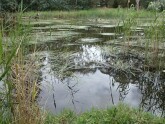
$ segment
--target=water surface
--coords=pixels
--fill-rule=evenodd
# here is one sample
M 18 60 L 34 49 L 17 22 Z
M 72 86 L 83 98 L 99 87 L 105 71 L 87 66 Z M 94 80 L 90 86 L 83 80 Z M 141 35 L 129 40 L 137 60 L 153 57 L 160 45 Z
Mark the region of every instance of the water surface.
M 151 58 L 151 64 L 146 64 L 145 54 L 145 44 L 146 40 L 144 29 L 148 27 L 140 26 L 130 28 L 131 35 L 127 35 L 122 30 L 123 26 L 116 23 L 104 22 L 101 23 L 101 21 L 92 23 L 88 20 L 84 21 L 79 21 L 73 24 L 72 21 L 66 20 L 68 21 L 57 22 L 47 21 L 44 23 L 33 24 L 32 39 L 29 46 L 33 49 L 34 45 L 38 48 L 37 54 L 42 65 L 40 69 L 42 80 L 40 85 L 41 89 L 38 99 L 38 102 L 40 106 L 54 113 L 58 113 L 65 109 L 71 109 L 79 113 L 90 109 L 94 107 L 101 109 L 106 108 L 113 105 L 117 105 L 119 102 L 123 102 L 131 106 L 140 108 L 158 115 L 163 115 L 165 108 L 165 73 L 163 66 L 159 66 L 152 64 L 157 58 Z M 164 52 L 160 52 L 159 59 L 165 60 L 164 57 Z M 164 49 L 163 43 L 160 48 Z

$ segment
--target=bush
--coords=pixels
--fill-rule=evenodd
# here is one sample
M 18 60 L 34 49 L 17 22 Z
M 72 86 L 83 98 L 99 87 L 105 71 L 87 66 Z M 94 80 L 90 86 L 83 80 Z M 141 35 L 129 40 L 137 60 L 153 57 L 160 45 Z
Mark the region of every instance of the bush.
M 0 11 L 8 11 L 12 12 L 17 11 L 21 8 L 25 11 L 32 10 L 42 10 L 40 11 L 47 10 L 64 10 L 81 9 L 86 9 L 91 8 L 97 5 L 98 1 L 94 0 L 76 0 L 78 1 L 69 0 L 65 1 L 67 0 L 22 0 L 24 1 L 20 0 L 1 0 L 0 3 Z
M 153 11 L 159 11 L 159 12 L 163 11 L 164 7 L 164 4 L 161 2 L 150 2 L 147 9 Z
M 17 8 L 18 4 L 16 0 L 4 0 L 0 1 L 0 11 L 7 11 L 5 10 L 11 11 L 15 11 Z

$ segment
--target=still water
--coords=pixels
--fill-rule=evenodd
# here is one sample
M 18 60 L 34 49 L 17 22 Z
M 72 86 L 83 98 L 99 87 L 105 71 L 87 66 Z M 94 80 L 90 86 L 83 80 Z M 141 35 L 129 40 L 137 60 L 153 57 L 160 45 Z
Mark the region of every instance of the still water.
M 165 108 L 165 73 L 164 68 L 150 66 L 146 64 L 144 52 L 145 36 L 144 30 L 146 27 L 142 26 L 130 28 L 131 35 L 125 36 L 122 30 L 122 26 L 111 21 L 101 22 L 79 21 L 76 23 L 68 20 L 57 23 L 55 18 L 54 21 L 47 20 L 47 23 L 42 23 L 45 21 L 38 22 L 38 24 L 33 24 L 33 29 L 32 34 L 33 38 L 29 45 L 33 49 L 34 45 L 37 49 L 37 55 L 42 66 L 40 67 L 41 79 L 40 86 L 41 90 L 38 97 L 38 102 L 40 106 L 54 113 L 58 113 L 65 109 L 70 109 L 80 113 L 93 108 L 103 109 L 117 104 L 122 102 L 134 107 L 139 107 L 154 114 L 163 115 Z M 164 51 L 160 53 L 164 55 Z

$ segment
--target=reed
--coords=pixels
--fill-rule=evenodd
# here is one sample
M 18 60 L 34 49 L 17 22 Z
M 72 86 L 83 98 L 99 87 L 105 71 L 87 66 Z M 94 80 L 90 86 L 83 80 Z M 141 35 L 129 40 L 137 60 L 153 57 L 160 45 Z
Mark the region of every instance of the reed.
M 164 68 L 164 65 L 162 64 L 164 53 L 164 46 L 165 32 L 164 23 L 165 25 L 164 19 L 164 15 L 162 12 L 161 17 L 155 16 L 155 19 L 151 22 L 150 26 L 146 29 L 145 30 L 146 46 L 145 53 L 145 57 L 147 61 L 150 65 L 150 66 L 155 67 L 158 69 L 163 68 Z
M 74 11 L 76 10 L 68 11 L 41 11 L 35 12 L 33 11 L 29 12 L 25 12 L 23 15 L 23 16 L 28 17 L 32 19 L 38 14 L 39 14 L 39 18 L 42 19 L 59 18 L 64 19 L 77 18 L 75 19 L 80 18 L 78 19 L 85 18 L 102 18 L 117 19 L 122 16 L 125 17 L 129 12 L 130 14 L 130 9 L 125 9 L 121 8 L 117 9 L 109 8 L 103 8 L 101 9 L 96 9 L 84 10 Z M 155 16 L 155 12 L 145 11 L 147 10 L 136 11 L 131 9 L 131 13 L 136 14 L 134 13 L 138 13 L 139 17 L 144 18 L 150 18 Z
M 32 124 L 40 124 L 42 123 L 44 118 L 42 116 L 40 109 L 37 104 L 36 102 L 36 98 L 39 91 L 38 82 L 38 74 L 36 70 L 38 70 L 37 66 L 36 66 L 34 57 L 26 59 L 22 53 L 20 48 L 17 54 L 17 57 L 15 57 L 12 64 L 11 69 L 10 81 L 14 84 L 14 89 L 13 93 L 14 101 L 12 102 L 16 103 L 13 105 L 13 117 L 14 123 L 19 124 L 25 124 L 23 123 Z
M 38 67 L 35 62 L 37 60 L 26 56 L 28 48 L 26 48 L 26 43 L 28 42 L 29 38 L 29 30 L 24 27 L 25 26 L 20 25 L 21 21 L 21 13 L 19 13 L 19 14 L 15 16 L 14 20 L 12 20 L 7 18 L 3 21 L 14 22 L 13 25 L 3 24 L 1 25 L 0 38 L 0 82 L 2 85 L 0 93 L 0 99 L 1 97 L 0 106 L 0 123 L 7 124 L 11 123 L 20 124 L 42 124 L 44 119 L 44 113 L 41 113 L 41 109 L 37 106 L 36 102 L 36 98 L 39 91 L 38 85 L 38 75 L 37 71 Z
M 160 48 L 165 37 L 165 30 L 164 25 L 165 25 L 163 17 L 156 13 L 155 12 L 137 11 L 125 9 L 91 9 L 93 10 L 71 11 L 61 11 L 41 12 L 29 12 L 23 13 L 13 14 L 14 18 L 7 18 L 11 16 L 7 16 L 5 18 L 1 23 L 0 40 L 0 83 L 2 84 L 0 94 L 0 123 L 6 124 L 10 123 L 21 124 L 38 124 L 44 123 L 45 116 L 37 105 L 36 100 L 37 95 L 39 91 L 39 87 L 38 80 L 39 76 L 37 71 L 39 67 L 34 61 L 37 61 L 35 57 L 28 57 L 26 56 L 28 49 L 26 46 L 29 39 L 29 33 L 30 29 L 23 26 L 21 21 L 23 16 L 29 17 L 31 19 L 36 16 L 37 13 L 39 13 L 39 18 L 44 19 L 60 18 L 64 19 L 71 18 L 97 18 L 105 18 L 117 20 L 122 20 L 124 37 L 124 42 L 125 50 L 128 51 L 131 49 L 130 46 L 129 36 L 131 36 L 132 32 L 131 28 L 137 25 L 138 19 L 146 18 L 148 17 L 153 18 L 151 26 L 145 30 L 145 38 L 147 39 L 145 43 L 145 51 L 143 51 L 148 65 L 152 64 L 153 65 L 156 63 L 159 67 L 163 60 L 159 59 Z M 94 118 L 97 117 L 101 118 L 100 116 L 108 115 L 103 119 L 110 119 L 114 122 L 122 117 L 126 118 L 126 121 L 122 119 L 120 123 L 125 122 L 131 122 L 128 120 L 133 118 L 130 118 L 129 113 L 125 117 L 124 107 L 119 109 L 119 112 L 123 111 L 123 115 L 118 114 L 118 115 L 115 121 L 110 117 L 114 114 L 114 109 L 110 116 L 108 114 L 111 110 L 100 112 L 102 111 L 95 111 L 80 115 L 80 117 L 76 117 L 75 123 L 86 123 L 86 119 L 90 120 L 89 115 L 94 119 L 89 121 L 94 122 L 98 119 Z M 67 123 L 68 120 L 63 115 L 58 118 L 56 117 L 50 117 L 54 120 L 46 121 L 45 123 L 53 123 L 53 121 L 59 123 Z M 125 70 L 129 68 L 127 62 L 126 64 L 118 60 L 118 62 L 113 66 L 119 70 Z M 61 65 L 63 69 L 60 73 L 61 75 L 64 69 L 66 69 L 67 65 Z M 141 116 L 136 117 L 135 113 L 136 122 L 138 123 Z M 150 117 L 145 118 L 149 123 L 152 116 L 148 116 Z M 68 121 L 71 122 L 74 118 L 72 118 Z M 140 122 L 143 123 L 143 118 Z M 62 58 L 61 61 L 66 60 Z M 72 116 L 74 114 L 68 113 Z M 7 21 L 9 23 L 3 23 Z M 146 117 L 145 113 L 143 117 Z M 96 114 L 98 116 L 92 116 Z M 63 122 L 63 116 L 65 120 Z M 155 123 L 155 120 L 151 121 Z

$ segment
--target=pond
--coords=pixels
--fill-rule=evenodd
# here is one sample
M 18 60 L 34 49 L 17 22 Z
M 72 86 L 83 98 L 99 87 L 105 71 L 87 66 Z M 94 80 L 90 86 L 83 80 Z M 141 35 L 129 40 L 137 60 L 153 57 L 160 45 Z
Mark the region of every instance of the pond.
M 146 24 L 140 25 L 136 27 L 130 27 L 128 36 L 123 30 L 123 24 L 119 24 L 115 21 L 79 20 L 62 20 L 55 19 L 51 20 L 42 20 L 32 23 L 32 38 L 29 47 L 33 50 L 34 46 L 37 50 L 36 54 L 39 59 L 39 61 L 42 65 L 40 69 L 42 79 L 40 85 L 41 90 L 37 100 L 40 106 L 53 113 L 58 113 L 65 109 L 70 109 L 80 113 L 93 108 L 103 109 L 117 104 L 122 102 L 134 107 L 138 107 L 157 115 L 164 115 L 165 105 L 165 79 L 164 52 L 165 44 L 161 43 L 156 59 L 153 55 L 152 50 L 147 50 L 147 55 L 151 61 L 146 63 L 146 49 L 145 44 L 147 39 L 145 35 Z M 155 60 L 161 60 L 161 63 Z M 147 49 L 152 48 L 150 45 Z M 152 63 L 159 63 L 158 65 Z

